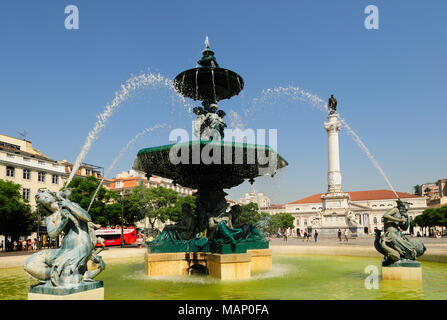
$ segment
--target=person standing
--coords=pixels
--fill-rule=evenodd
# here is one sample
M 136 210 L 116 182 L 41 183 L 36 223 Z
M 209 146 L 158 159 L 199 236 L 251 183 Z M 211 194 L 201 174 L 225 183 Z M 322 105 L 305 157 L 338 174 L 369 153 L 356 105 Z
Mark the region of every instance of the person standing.
M 348 242 L 348 231 L 346 228 L 344 232 L 345 241 Z
M 314 234 L 314 238 L 315 244 L 317 242 L 318 234 L 317 230 L 315 230 Z
M 141 234 L 137 239 L 138 248 L 141 248 L 142 246 L 143 240 L 141 236 Z
M 338 230 L 338 237 L 340 242 L 342 242 L 342 232 L 339 228 Z

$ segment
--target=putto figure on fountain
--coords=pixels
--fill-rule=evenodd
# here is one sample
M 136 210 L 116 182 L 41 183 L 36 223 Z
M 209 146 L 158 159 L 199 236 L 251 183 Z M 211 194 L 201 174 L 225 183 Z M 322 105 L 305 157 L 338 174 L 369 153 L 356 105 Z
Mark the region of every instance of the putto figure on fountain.
M 227 114 L 222 110 L 218 110 L 217 104 L 213 103 L 204 103 L 204 108 L 199 106 L 194 108 L 193 111 L 198 117 L 194 120 L 194 135 L 200 139 L 211 140 L 222 140 L 224 137 L 224 131 L 227 126 L 222 118 Z
M 60 248 L 40 251 L 30 256 L 24 263 L 24 270 L 41 283 L 31 287 L 30 293 L 48 294 L 58 294 L 65 295 L 67 291 L 79 291 L 102 288 L 102 282 L 92 280 L 105 268 L 105 264 L 98 254 L 104 248 L 103 239 L 96 237 L 95 231 L 99 226 L 94 224 L 89 214 L 77 204 L 69 200 L 71 190 L 67 189 L 57 192 L 52 192 L 41 188 L 36 196 L 36 201 L 40 208 L 49 214 L 45 219 L 49 237 L 54 239 L 63 234 L 62 244 Z M 89 261 L 97 264 L 97 268 L 93 270 L 88 270 L 87 265 Z M 95 249 L 97 243 L 103 244 L 101 248 Z
M 399 199 L 397 202 L 397 206 L 385 213 L 383 217 L 384 225 L 384 234 L 381 234 L 382 230 L 376 230 L 375 249 L 385 256 L 381 266 L 420 266 L 419 262 L 415 261 L 417 257 L 423 255 L 426 250 L 426 248 L 420 240 L 409 238 L 402 234 L 402 231 L 406 231 L 409 226 L 409 218 L 407 213 L 409 205 L 409 202 L 404 202 Z

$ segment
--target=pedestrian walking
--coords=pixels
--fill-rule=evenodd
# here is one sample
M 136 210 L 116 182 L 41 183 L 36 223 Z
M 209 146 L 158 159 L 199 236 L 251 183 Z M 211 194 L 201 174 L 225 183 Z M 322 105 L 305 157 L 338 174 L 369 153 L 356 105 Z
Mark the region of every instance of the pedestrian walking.
M 138 244 L 138 248 L 141 248 L 142 246 L 143 240 L 141 236 L 139 238 L 138 236 L 137 242 Z
M 311 232 L 308 232 L 307 235 L 307 241 L 308 243 L 311 235 Z
M 338 230 L 338 237 L 340 242 L 342 242 L 342 232 L 339 228 Z
M 287 242 L 288 239 L 287 232 L 284 232 L 283 237 L 283 241 L 286 242 Z
M 315 230 L 314 234 L 314 238 L 315 244 L 317 242 L 318 234 L 317 230 Z
M 345 229 L 344 234 L 345 241 L 348 242 L 348 231 L 349 230 Z
M 303 235 L 303 243 L 307 237 L 307 231 L 305 231 Z

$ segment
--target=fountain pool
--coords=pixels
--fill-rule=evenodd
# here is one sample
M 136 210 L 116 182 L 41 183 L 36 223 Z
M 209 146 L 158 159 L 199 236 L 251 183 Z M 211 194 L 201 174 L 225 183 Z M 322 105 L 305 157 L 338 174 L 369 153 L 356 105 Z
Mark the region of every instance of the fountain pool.
M 367 276 L 364 272 L 367 265 L 375 265 L 380 269 L 380 259 L 363 257 L 349 257 L 289 255 L 274 255 L 272 271 L 253 273 L 250 280 L 221 281 L 205 276 L 176 277 L 166 278 L 150 278 L 145 275 L 144 264 L 141 258 L 110 259 L 106 260 L 107 268 L 96 278 L 105 282 L 105 300 L 112 300 L 214 300 L 267 299 L 293 300 L 308 299 L 362 300 L 447 299 L 447 264 L 422 261 L 423 282 L 407 281 L 379 281 L 379 289 L 366 289 L 364 283 Z M 29 285 L 36 283 L 30 279 L 22 267 L 2 269 L 0 273 L 0 300 L 12 299 L 17 300 L 26 299 Z

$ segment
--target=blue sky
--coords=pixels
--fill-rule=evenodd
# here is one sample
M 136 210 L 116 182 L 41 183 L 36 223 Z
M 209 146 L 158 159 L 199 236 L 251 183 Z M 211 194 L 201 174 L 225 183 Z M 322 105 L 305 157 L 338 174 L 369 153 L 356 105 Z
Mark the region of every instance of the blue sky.
M 201 54 L 207 34 L 220 65 L 237 72 L 244 78 L 245 88 L 241 95 L 219 103 L 222 110 L 240 112 L 267 88 L 292 85 L 305 89 L 325 100 L 333 93 L 337 97 L 341 114 L 362 139 L 398 191 L 411 192 L 414 185 L 447 177 L 446 120 L 447 29 L 445 25 L 447 1 L 423 1 L 221 1 L 82 1 L 68 0 L 28 1 L 17 0 L 0 2 L 0 51 L 1 133 L 18 137 L 17 131 L 26 130 L 35 147 L 54 159 L 74 161 L 98 115 L 113 98 L 115 93 L 130 76 L 152 71 L 172 79 L 181 71 L 194 67 Z M 261 178 L 255 184 L 255 189 L 269 195 L 274 203 L 290 202 L 315 193 L 327 191 L 327 137 L 323 125 L 326 115 L 305 103 L 295 103 L 286 99 L 278 99 L 253 110 L 253 116 L 243 119 L 249 128 L 278 129 L 278 151 L 290 164 L 273 179 Z M 180 103 L 173 103 L 168 90 L 158 88 L 145 88 L 121 105 L 109 121 L 84 161 L 107 168 L 124 145 L 143 129 L 161 123 L 189 129 L 191 117 Z M 343 186 L 345 191 L 389 188 L 382 177 L 348 134 L 343 131 L 340 135 L 340 151 Z M 168 143 L 169 130 L 160 130 L 140 138 L 122 158 L 114 172 L 129 169 L 139 149 Z M 71 3 L 79 7 L 79 30 L 66 30 L 64 8 Z M 366 30 L 364 8 L 371 3 L 379 8 L 379 30 Z M 245 183 L 229 192 L 234 200 L 253 187 Z

